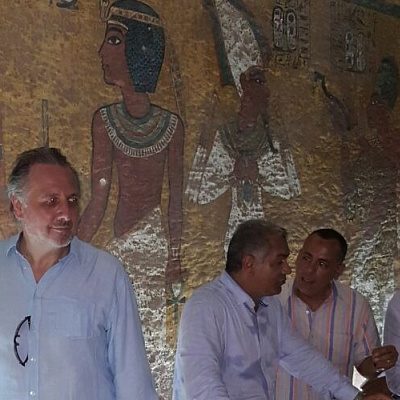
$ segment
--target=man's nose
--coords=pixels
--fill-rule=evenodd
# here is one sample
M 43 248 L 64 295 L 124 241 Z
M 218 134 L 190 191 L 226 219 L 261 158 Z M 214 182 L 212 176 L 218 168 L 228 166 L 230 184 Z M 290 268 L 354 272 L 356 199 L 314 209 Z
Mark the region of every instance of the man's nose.
M 71 219 L 70 218 L 71 208 L 69 203 L 66 199 L 65 201 L 60 201 L 57 206 L 57 216 L 67 220 Z
M 285 275 L 289 275 L 291 272 L 291 268 L 288 262 L 286 260 L 283 266 L 283 272 Z
M 317 268 L 317 261 L 312 261 L 314 260 L 307 262 L 305 266 L 304 267 L 304 271 L 309 274 L 311 274 L 315 272 Z

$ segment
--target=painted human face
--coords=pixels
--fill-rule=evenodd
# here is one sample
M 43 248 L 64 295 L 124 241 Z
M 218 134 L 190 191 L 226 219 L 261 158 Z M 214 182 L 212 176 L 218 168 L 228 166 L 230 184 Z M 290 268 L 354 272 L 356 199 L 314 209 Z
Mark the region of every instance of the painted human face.
M 341 253 L 340 244 L 335 240 L 327 240 L 322 238 L 316 234 L 312 234 L 306 239 L 297 257 L 296 262 L 295 288 L 300 298 L 315 300 L 324 300 L 330 294 L 332 280 L 338 278 L 343 271 L 344 265 L 341 259 Z
M 268 119 L 267 112 L 269 97 L 269 92 L 265 76 L 264 70 L 256 66 L 254 66 L 249 68 L 246 72 L 242 73 L 240 77 L 241 86 L 243 91 L 240 108 L 238 115 L 239 117 L 238 124 L 240 132 L 253 131 L 260 115 L 267 119 Z
M 108 84 L 117 86 L 123 88 L 121 87 L 132 85 L 125 53 L 125 39 L 127 31 L 118 25 L 108 24 L 105 34 L 104 40 L 99 50 L 99 54 L 101 58 L 102 65 L 104 76 L 104 81 Z
M 271 236 L 266 241 L 267 255 L 262 250 L 251 256 L 252 264 L 250 271 L 251 280 L 250 291 L 250 295 L 257 303 L 262 297 L 275 295 L 280 293 L 282 285 L 285 283 L 287 274 L 291 273 L 291 270 L 287 262 L 287 258 L 289 255 L 289 250 L 286 239 L 280 236 Z
M 265 74 L 263 70 L 258 68 L 249 71 L 248 76 L 248 85 L 247 89 L 253 101 L 253 103 L 258 105 L 263 112 L 267 108 L 270 95 L 268 88 L 266 79 Z
M 27 242 L 37 245 L 44 249 L 51 249 L 62 248 L 68 246 L 76 230 L 77 222 L 79 214 L 79 195 L 77 186 L 72 171 L 67 167 L 57 165 L 39 164 L 35 164 L 30 169 L 24 189 L 24 194 L 23 199 L 12 198 L 12 203 L 15 216 L 21 223 L 23 232 L 23 236 Z

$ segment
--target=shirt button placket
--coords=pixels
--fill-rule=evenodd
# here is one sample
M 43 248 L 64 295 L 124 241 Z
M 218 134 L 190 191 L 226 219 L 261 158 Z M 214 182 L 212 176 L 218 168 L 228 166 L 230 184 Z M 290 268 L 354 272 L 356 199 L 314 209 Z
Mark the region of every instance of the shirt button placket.
M 39 293 L 38 286 L 33 297 L 33 306 L 31 320 L 31 325 L 29 337 L 29 359 L 26 368 L 28 368 L 29 380 L 29 398 L 36 399 L 38 396 L 38 378 L 39 380 L 37 353 L 38 355 L 39 335 L 38 328 L 41 315 L 41 297 Z

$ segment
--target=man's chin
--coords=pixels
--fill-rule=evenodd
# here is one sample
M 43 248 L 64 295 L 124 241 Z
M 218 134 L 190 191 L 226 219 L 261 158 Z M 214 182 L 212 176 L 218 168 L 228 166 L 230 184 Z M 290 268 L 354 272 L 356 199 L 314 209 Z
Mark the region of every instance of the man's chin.
M 264 294 L 264 296 L 274 296 L 280 294 L 282 290 L 282 287 L 280 286 L 281 287 L 277 287 L 272 290 L 269 290 L 268 293 Z
M 275 295 L 280 294 L 282 291 L 282 286 L 278 286 L 280 287 L 276 289 L 276 291 Z
M 52 245 L 56 248 L 63 248 L 69 246 L 73 238 L 73 237 L 72 233 L 70 236 L 63 238 L 55 239 L 51 239 L 49 240 Z
M 311 297 L 311 298 L 315 296 L 315 293 L 311 290 L 308 289 L 310 288 L 305 288 L 300 286 L 296 286 L 296 290 L 299 294 L 307 297 Z

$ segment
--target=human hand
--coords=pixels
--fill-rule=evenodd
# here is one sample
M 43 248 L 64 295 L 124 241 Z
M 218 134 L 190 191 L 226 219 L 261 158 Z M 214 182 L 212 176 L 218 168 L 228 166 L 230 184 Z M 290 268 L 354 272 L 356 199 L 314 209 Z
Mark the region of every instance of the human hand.
M 372 351 L 372 361 L 375 368 L 377 372 L 380 372 L 392 368 L 396 364 L 398 357 L 398 353 L 394 345 L 389 345 L 376 348 Z

